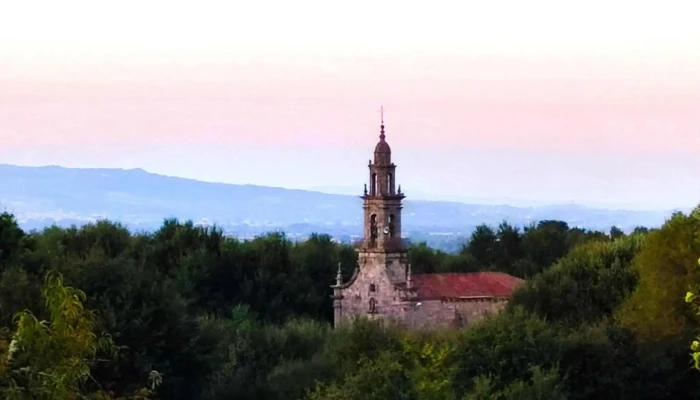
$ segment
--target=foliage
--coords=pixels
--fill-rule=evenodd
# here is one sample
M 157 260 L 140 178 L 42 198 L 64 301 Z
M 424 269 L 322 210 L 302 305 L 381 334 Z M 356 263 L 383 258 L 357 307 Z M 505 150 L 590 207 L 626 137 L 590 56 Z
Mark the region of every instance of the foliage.
M 23 398 L 27 396 L 50 399 L 64 399 L 79 398 L 79 393 L 90 375 L 90 366 L 97 361 L 98 350 L 111 350 L 112 344 L 110 337 L 99 337 L 95 334 L 96 320 L 95 314 L 83 308 L 85 293 L 70 287 L 65 287 L 60 276 L 52 274 L 48 276 L 46 285 L 42 293 L 50 316 L 49 321 L 40 321 L 29 311 L 19 312 L 16 316 L 17 329 L 14 333 L 8 354 L 8 359 L 12 366 L 8 379 L 8 385 L 3 392 L 6 398 Z
M 361 322 L 345 331 L 350 335 L 349 341 L 361 345 L 363 341 L 362 335 L 373 331 L 373 337 L 382 338 L 387 341 L 382 348 L 356 348 L 359 352 L 354 355 L 353 365 L 346 366 L 345 373 L 340 375 L 339 379 L 317 385 L 315 389 L 308 394 L 307 399 L 338 399 L 347 400 L 368 398 L 373 399 L 409 399 L 448 400 L 456 398 L 454 381 L 457 371 L 455 344 L 453 340 L 406 335 L 391 328 L 386 329 L 370 322 Z M 334 347 L 334 359 L 343 354 L 343 350 Z
M 494 389 L 491 379 L 485 376 L 479 376 L 474 379 L 474 389 L 465 395 L 464 400 L 565 400 L 567 397 L 565 392 L 561 385 L 559 375 L 556 369 L 543 370 L 539 367 L 535 366 L 529 369 L 530 379 L 515 381 L 504 388 L 500 390 Z
M 0 271 L 11 262 L 19 256 L 24 249 L 25 246 L 26 236 L 19 226 L 14 216 L 6 212 L 0 213 Z
M 496 229 L 486 225 L 478 225 L 459 253 L 453 255 L 428 248 L 425 243 L 419 243 L 411 247 L 409 254 L 415 273 L 454 272 L 471 272 L 487 270 L 499 271 L 523 278 L 531 277 L 546 269 L 579 244 L 591 241 L 608 241 L 609 237 L 599 232 L 586 231 L 578 228 L 570 228 L 566 223 L 559 221 L 543 221 L 523 228 L 522 230 L 503 221 Z M 624 233 L 616 231 L 615 237 L 623 237 Z
M 407 376 L 413 387 L 413 393 L 416 398 L 428 400 L 449 400 L 455 398 L 454 381 L 457 371 L 457 366 L 454 359 L 455 345 L 450 341 L 444 340 L 439 342 L 423 341 L 414 340 L 403 340 L 403 356 L 407 371 Z
M 583 322 L 592 322 L 612 314 L 634 289 L 637 282 L 637 276 L 631 266 L 632 260 L 642 246 L 643 237 L 630 236 L 611 241 L 592 241 L 576 247 L 549 269 L 534 277 L 515 293 L 510 306 L 522 306 L 527 310 L 551 321 L 562 321 L 574 325 Z
M 700 220 L 696 210 L 695 214 L 687 215 L 676 213 L 658 230 L 650 232 L 646 237 L 644 245 L 634 259 L 633 266 L 639 277 L 639 283 L 635 290 L 616 315 L 619 323 L 633 331 L 644 341 L 654 341 L 687 335 L 690 327 L 696 326 L 699 320 L 684 304 L 683 298 L 689 287 L 699 282 L 700 274 L 695 262 L 700 256 Z
M 510 384 L 519 380 L 530 379 L 529 370 L 532 365 L 548 369 L 554 368 L 563 355 L 564 343 L 556 327 L 535 316 L 529 314 L 521 308 L 516 308 L 496 318 L 491 318 L 467 331 L 461 337 L 457 355 L 460 365 L 457 380 L 463 389 L 470 389 L 471 378 L 479 376 L 491 377 L 494 390 L 502 390 Z
M 350 374 L 341 382 L 334 382 L 324 386 L 319 386 L 307 396 L 307 400 L 389 400 L 410 399 L 407 386 L 410 384 L 395 354 L 385 352 L 375 359 L 364 357 L 359 360 L 354 373 Z
M 115 355 L 116 349 L 111 338 L 105 335 L 99 336 L 95 333 L 98 321 L 96 314 L 83 308 L 85 293 L 74 288 L 64 286 L 63 279 L 59 274 L 51 273 L 47 277 L 42 293 L 49 316 L 49 321 L 40 321 L 29 311 L 22 311 L 16 314 L 17 329 L 12 336 L 12 341 L 3 354 L 2 368 L 0 372 L 4 382 L 1 390 L 6 399 L 38 398 L 43 399 L 78 399 L 86 396 L 86 383 L 91 377 L 89 369 L 99 361 L 98 356 L 100 351 L 107 355 Z M 94 392 L 93 397 L 104 398 L 106 393 Z M 139 393 L 145 399 L 149 392 L 145 390 Z
M 224 236 L 222 230 L 169 219 L 154 233 L 133 233 L 120 224 L 104 221 L 73 228 L 52 227 L 40 232 L 23 232 L 9 213 L 0 217 L 0 328 L 0 386 L 6 395 L 17 398 L 182 399 L 345 399 L 634 399 L 695 398 L 700 382 L 688 368 L 687 333 L 697 328 L 698 318 L 683 302 L 683 294 L 696 287 L 699 269 L 687 260 L 700 257 L 698 212 L 689 216 L 676 214 L 658 230 L 637 229 L 628 235 L 613 227 L 608 234 L 571 227 L 560 221 L 545 221 L 519 228 L 504 222 L 497 227 L 480 226 L 454 255 L 418 243 L 408 249 L 414 273 L 500 271 L 528 279 L 506 310 L 465 331 L 408 332 L 399 327 L 360 320 L 353 325 L 331 330 L 332 306 L 329 294 L 339 264 L 346 281 L 357 266 L 357 256 L 350 246 L 336 243 L 325 235 L 313 235 L 303 243 L 290 240 L 282 233 L 272 233 L 246 241 Z
M 694 290 L 688 291 L 685 296 L 685 302 L 689 304 L 695 313 L 696 315 L 700 316 L 700 299 L 698 296 L 700 286 L 696 285 Z M 692 343 L 690 347 L 692 357 L 693 361 L 693 365 L 695 369 L 700 370 L 700 335 Z M 700 257 L 698 260 L 698 266 L 700 266 Z

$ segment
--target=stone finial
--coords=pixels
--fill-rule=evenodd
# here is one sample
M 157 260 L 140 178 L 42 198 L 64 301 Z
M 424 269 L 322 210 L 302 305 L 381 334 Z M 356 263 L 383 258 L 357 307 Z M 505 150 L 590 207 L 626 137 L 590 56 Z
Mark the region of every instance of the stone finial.
M 383 111 L 383 105 L 380 109 L 381 116 L 380 135 L 380 141 L 384 141 L 385 139 L 385 132 L 384 128 L 385 128 L 384 124 Z
M 338 286 L 342 285 L 342 274 L 341 263 L 339 261 L 338 265 L 338 268 L 336 278 L 336 283 Z
M 367 195 L 368 193 L 367 185 L 365 182 L 364 187 L 364 194 Z
M 398 194 L 401 194 L 401 185 L 398 185 Z

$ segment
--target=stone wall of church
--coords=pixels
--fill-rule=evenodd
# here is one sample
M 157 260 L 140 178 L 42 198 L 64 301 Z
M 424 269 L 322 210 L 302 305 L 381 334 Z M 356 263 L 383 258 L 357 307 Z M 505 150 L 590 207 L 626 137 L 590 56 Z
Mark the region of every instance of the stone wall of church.
M 394 256 L 381 253 L 367 253 L 360 255 L 360 270 L 354 282 L 348 287 L 342 290 L 343 299 L 342 300 L 341 318 L 344 322 L 357 316 L 373 318 L 403 320 L 404 312 L 399 302 L 399 293 L 393 286 L 401 276 L 402 265 Z M 371 313 L 372 307 L 371 302 L 373 298 L 373 307 L 374 313 Z
M 484 319 L 487 315 L 502 312 L 508 301 L 501 299 L 470 299 L 468 300 L 449 301 L 439 300 L 433 300 L 421 301 L 413 313 L 408 313 L 406 322 L 410 326 L 420 329 L 426 329 L 456 327 L 466 328 Z
M 492 299 L 471 299 L 464 301 L 458 301 L 453 303 L 458 313 L 461 326 L 468 327 L 473 324 L 482 320 L 491 314 L 496 314 L 501 312 L 507 305 L 507 300 L 491 298 Z
M 506 299 L 469 299 L 449 301 L 443 300 L 421 300 L 414 306 L 401 301 L 399 291 L 395 289 L 395 284 L 405 280 L 404 258 L 400 255 L 377 252 L 360 253 L 358 274 L 347 288 L 342 289 L 340 319 L 335 325 L 350 321 L 356 317 L 399 322 L 410 328 L 429 329 L 455 327 L 466 328 L 484 319 L 487 315 L 500 312 L 507 304 Z

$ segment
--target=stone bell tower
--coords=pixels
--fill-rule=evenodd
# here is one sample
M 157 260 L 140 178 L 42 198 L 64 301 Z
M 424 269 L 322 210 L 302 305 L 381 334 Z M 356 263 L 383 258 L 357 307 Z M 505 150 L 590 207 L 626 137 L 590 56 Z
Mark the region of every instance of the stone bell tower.
M 374 154 L 374 160 L 369 160 L 369 190 L 366 186 L 363 197 L 364 219 L 364 238 L 363 247 L 367 249 L 384 250 L 394 249 L 398 250 L 402 248 L 401 233 L 401 218 L 402 200 L 405 196 L 401 191 L 400 186 L 396 186 L 396 165 L 391 162 L 391 150 L 389 145 L 386 141 L 383 119 L 382 120 L 379 141 L 375 147 Z
M 397 283 L 405 281 L 405 249 L 403 244 L 401 216 L 403 195 L 400 186 L 396 184 L 396 166 L 391 159 L 391 149 L 386 140 L 384 120 L 382 115 L 379 140 L 374 149 L 374 159 L 369 161 L 369 185 L 365 187 L 363 198 L 364 222 L 364 238 L 362 244 L 358 250 L 360 263 L 372 263 L 382 265 L 386 270 L 392 282 Z
M 353 275 L 348 282 L 342 283 L 342 276 L 338 274 L 333 290 L 334 321 L 336 326 L 357 317 L 385 320 L 400 320 L 404 317 L 403 300 L 400 289 L 407 285 L 407 254 L 401 235 L 402 231 L 401 214 L 404 195 L 396 184 L 396 165 L 392 163 L 390 146 L 386 141 L 384 121 L 382 117 L 379 140 L 374 150 L 374 159 L 369 161 L 369 185 L 365 184 L 363 198 L 364 228 L 363 238 L 355 244 L 358 255 L 358 265 Z

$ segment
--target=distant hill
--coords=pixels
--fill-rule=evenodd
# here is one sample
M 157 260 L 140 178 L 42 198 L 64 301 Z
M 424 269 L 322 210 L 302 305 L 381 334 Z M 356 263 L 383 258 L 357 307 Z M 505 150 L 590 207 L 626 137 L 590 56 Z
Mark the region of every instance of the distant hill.
M 199 223 L 215 223 L 229 232 L 245 236 L 281 229 L 292 235 L 305 235 L 315 231 L 340 236 L 360 235 L 362 214 L 360 197 L 260 186 L 213 183 L 154 174 L 140 169 L 78 169 L 55 166 L 27 167 L 0 164 L 0 206 L 16 215 L 25 228 L 34 229 L 55 223 L 64 225 L 104 218 L 120 221 L 134 229 L 154 229 L 166 218 L 191 219 Z M 669 210 L 647 211 L 609 210 L 570 205 L 558 205 L 535 207 L 517 207 L 506 205 L 482 205 L 440 201 L 412 201 L 410 188 L 406 188 L 408 199 L 405 204 L 403 220 L 406 232 L 420 234 L 438 233 L 465 234 L 481 223 L 496 225 L 504 220 L 519 225 L 546 219 L 564 220 L 573 226 L 607 230 L 613 225 L 629 230 L 639 225 L 658 226 L 671 214 Z

